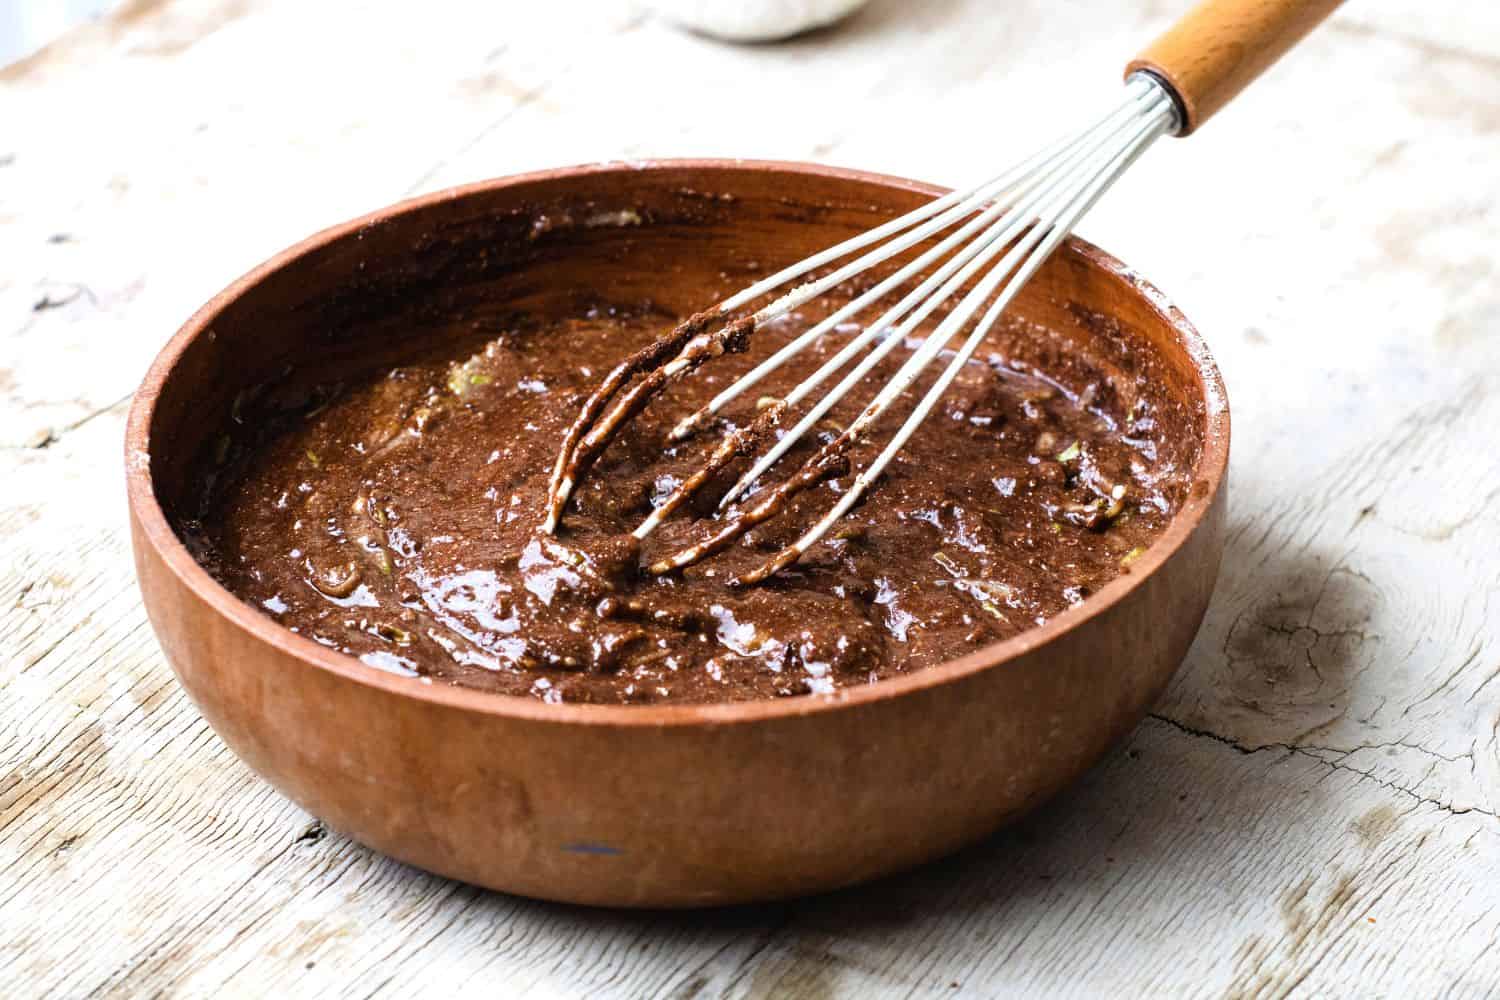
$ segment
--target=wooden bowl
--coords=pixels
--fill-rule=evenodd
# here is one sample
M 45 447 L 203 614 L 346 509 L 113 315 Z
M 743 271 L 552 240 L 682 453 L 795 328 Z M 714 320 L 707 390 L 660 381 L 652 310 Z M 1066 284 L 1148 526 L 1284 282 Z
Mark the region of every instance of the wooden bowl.
M 1190 495 L 1164 535 L 1121 577 L 1045 625 L 940 666 L 827 697 L 702 706 L 557 705 L 391 676 L 288 631 L 223 588 L 192 558 L 172 522 L 192 488 L 192 459 L 225 425 L 237 391 L 299 365 L 330 374 L 397 356 L 418 337 L 463 325 L 475 309 L 576 309 L 585 297 L 654 302 L 682 314 L 705 306 L 768 267 L 790 262 L 921 202 L 939 189 L 888 177 L 808 165 L 730 161 L 595 165 L 501 179 L 411 200 L 313 236 L 254 270 L 207 303 L 162 350 L 135 398 L 126 435 L 128 487 L 135 558 L 145 606 L 174 672 L 216 731 L 245 762 L 307 810 L 376 850 L 445 876 L 531 897 L 620 906 L 700 906 L 787 897 L 853 884 L 929 860 L 983 837 L 1066 786 L 1139 720 L 1185 655 L 1210 598 L 1221 554 L 1229 421 L 1221 379 L 1195 330 L 1153 289 L 1099 249 L 1074 239 L 1039 273 L 1014 308 L 1082 343 L 1108 338 L 1176 405 L 1196 453 Z

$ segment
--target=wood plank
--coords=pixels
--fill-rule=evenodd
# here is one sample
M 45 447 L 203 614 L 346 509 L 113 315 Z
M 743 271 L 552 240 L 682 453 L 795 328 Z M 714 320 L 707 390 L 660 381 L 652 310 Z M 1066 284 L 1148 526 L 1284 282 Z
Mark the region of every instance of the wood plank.
M 331 833 L 259 782 L 221 745 L 171 679 L 134 594 L 119 464 L 124 399 L 169 331 L 230 278 L 304 233 L 409 193 L 551 163 L 670 154 L 814 158 L 956 183 L 983 174 L 1109 98 L 1120 61 L 1179 5 L 904 4 L 879 1 L 845 27 L 780 46 L 732 48 L 599 6 L 430 4 L 418 20 L 406 9 L 275 3 L 138 3 L 0 75 L 0 344 L 0 931 L 0 979 L 25 995 L 448 995 L 465 987 L 518 996 L 906 996 L 1184 993 L 1227 996 L 1482 995 L 1500 991 L 1500 532 L 1500 470 L 1491 453 L 1500 415 L 1500 291 L 1493 149 L 1500 136 L 1500 39 L 1485 5 L 1452 5 L 1414 22 L 1404 4 L 1354 4 L 1190 143 L 1162 144 L 1099 207 L 1084 232 L 1152 276 L 1205 331 L 1227 375 L 1235 416 L 1230 550 L 1205 630 L 1155 715 L 1077 788 L 1023 824 L 956 858 L 873 886 L 797 903 L 690 916 L 596 912 L 491 895 L 404 867 Z

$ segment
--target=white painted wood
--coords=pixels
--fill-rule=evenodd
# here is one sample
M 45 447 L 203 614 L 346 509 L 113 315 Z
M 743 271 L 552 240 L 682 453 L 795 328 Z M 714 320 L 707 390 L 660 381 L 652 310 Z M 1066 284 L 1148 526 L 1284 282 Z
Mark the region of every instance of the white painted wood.
M 160 344 L 191 310 L 238 273 L 309 231 L 408 194 L 514 170 L 602 158 L 708 154 L 818 159 L 960 184 L 1112 100 L 1119 65 L 1180 5 L 884 0 L 836 30 L 777 46 L 738 48 L 688 36 L 610 3 L 370 5 L 140 1 L 0 74 L 0 773 L 0 978 L 5 996 L 448 996 L 461 989 L 505 996 L 1481 996 L 1500 992 L 1500 307 L 1500 25 L 1492 5 L 1365 1 L 1351 6 L 1198 136 L 1154 149 L 1085 224 L 1083 232 L 1153 277 L 1205 331 L 1227 375 L 1235 416 L 1230 549 L 1201 640 L 1153 716 L 1078 787 L 1026 823 L 957 858 L 872 887 L 787 905 L 691 916 L 605 913 L 503 898 L 407 869 L 332 834 L 265 787 L 226 751 L 173 683 L 138 605 L 125 535 L 120 450 L 124 401 Z M 917 138 L 891 143 L 889 122 L 914 125 Z

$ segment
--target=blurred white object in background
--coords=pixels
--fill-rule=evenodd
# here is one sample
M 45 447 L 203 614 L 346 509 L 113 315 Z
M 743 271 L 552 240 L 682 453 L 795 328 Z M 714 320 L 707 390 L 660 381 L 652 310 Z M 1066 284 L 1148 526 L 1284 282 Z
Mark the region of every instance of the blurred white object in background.
M 0 67 L 19 60 L 54 40 L 76 25 L 99 16 L 118 4 L 121 0 L 0 0 Z
M 644 0 L 644 6 L 682 26 L 711 36 L 734 41 L 767 41 L 781 39 L 838 21 L 864 5 L 868 0 Z

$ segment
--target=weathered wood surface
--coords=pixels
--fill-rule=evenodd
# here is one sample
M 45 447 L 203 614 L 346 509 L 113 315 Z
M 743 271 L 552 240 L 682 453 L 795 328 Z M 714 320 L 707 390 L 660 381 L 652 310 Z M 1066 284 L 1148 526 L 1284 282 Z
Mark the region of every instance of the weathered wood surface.
M 780 46 L 733 48 L 682 35 L 616 5 L 136 3 L 0 74 L 0 845 L 0 981 L 5 995 L 447 996 L 461 987 L 506 996 L 891 996 L 926 995 L 1481 996 L 1500 991 L 1500 553 L 1500 15 L 1492 4 L 1352 5 L 1197 137 L 1152 151 L 1083 229 L 1169 291 L 1211 340 L 1236 409 L 1230 548 L 1210 617 L 1183 671 L 1148 721 L 1077 788 L 1016 829 L 949 861 L 871 887 L 787 905 L 690 916 L 596 912 L 506 898 L 409 870 L 330 833 L 263 785 L 220 744 L 173 683 L 138 604 L 125 537 L 120 447 L 124 402 L 159 345 L 197 304 L 256 261 L 311 230 L 410 193 L 526 168 L 603 158 L 706 154 L 816 159 L 959 183 L 1111 99 L 1118 66 L 1179 3 L 877 2 L 843 28 Z

